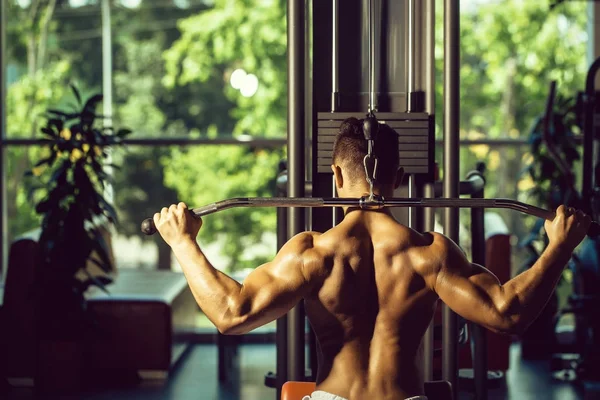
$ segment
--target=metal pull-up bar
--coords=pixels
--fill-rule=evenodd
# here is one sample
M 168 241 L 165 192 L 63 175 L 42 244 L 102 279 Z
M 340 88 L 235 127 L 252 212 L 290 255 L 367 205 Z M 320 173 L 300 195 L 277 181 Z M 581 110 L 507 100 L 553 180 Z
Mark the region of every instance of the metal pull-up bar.
M 510 199 L 495 198 L 491 199 L 469 198 L 392 198 L 374 197 L 371 201 L 368 195 L 360 198 L 324 198 L 302 197 L 293 198 L 283 197 L 276 197 L 234 198 L 220 201 L 189 210 L 196 217 L 201 217 L 231 208 L 248 207 L 296 207 L 300 208 L 321 207 L 351 207 L 366 210 L 376 210 L 388 207 L 414 207 L 437 208 L 501 208 L 514 210 L 548 220 L 554 220 L 555 212 Z M 149 218 L 143 221 L 141 228 L 146 235 L 152 235 L 157 231 L 152 219 Z M 600 224 L 593 222 L 587 234 L 593 236 L 600 234 Z

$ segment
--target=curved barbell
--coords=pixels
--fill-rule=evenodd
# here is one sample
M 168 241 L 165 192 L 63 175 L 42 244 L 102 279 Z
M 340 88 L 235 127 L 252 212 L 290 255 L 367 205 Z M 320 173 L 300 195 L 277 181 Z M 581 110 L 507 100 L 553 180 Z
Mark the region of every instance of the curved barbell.
M 380 196 L 374 196 L 371 200 L 368 195 L 360 198 L 320 198 L 306 197 L 300 198 L 276 197 L 234 198 L 220 201 L 188 210 L 196 217 L 201 217 L 231 208 L 248 207 L 300 207 L 304 208 L 323 207 L 354 207 L 367 210 L 381 209 L 387 207 L 452 208 L 501 208 L 514 210 L 548 220 L 554 220 L 555 212 L 511 199 L 495 198 L 408 198 L 384 198 Z M 152 219 L 148 218 L 142 222 L 141 229 L 144 234 L 151 235 L 157 231 Z M 600 235 L 600 223 L 593 221 L 588 231 L 588 236 L 594 237 Z

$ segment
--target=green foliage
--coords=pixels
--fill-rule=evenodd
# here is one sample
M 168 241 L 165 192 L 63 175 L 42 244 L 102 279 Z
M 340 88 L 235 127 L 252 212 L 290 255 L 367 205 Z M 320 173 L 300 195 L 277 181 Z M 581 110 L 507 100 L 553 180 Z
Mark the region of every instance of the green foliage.
M 68 77 L 71 71 L 69 62 L 61 61 L 36 72 L 33 76 L 25 75 L 8 87 L 6 100 L 7 118 L 7 137 L 12 138 L 34 138 L 39 128 L 38 121 L 50 104 L 59 104 L 66 92 Z M 32 188 L 31 183 L 22 179 L 24 173 L 30 164 L 30 160 L 39 158 L 41 154 L 41 149 L 37 147 L 18 147 L 14 146 L 7 149 L 7 158 L 6 195 L 7 203 L 9 243 L 18 235 L 38 227 L 41 219 L 35 213 L 27 199 L 27 194 Z
M 109 148 L 120 143 L 131 131 L 122 129 L 115 132 L 112 128 L 98 128 L 94 125 L 98 118 L 96 111 L 97 105 L 102 99 L 102 95 L 94 95 L 84 103 L 74 86 L 73 90 L 79 110 L 48 110 L 47 123 L 41 128 L 42 138 L 38 140 L 46 156 L 37 162 L 28 175 L 40 178 L 41 183 L 34 192 L 44 192 L 34 208 L 42 217 L 41 232 L 39 240 L 39 261 L 37 265 L 37 290 L 43 310 L 47 311 L 66 308 L 70 311 L 65 314 L 71 323 L 79 321 L 77 310 L 83 311 L 85 307 L 84 293 L 91 285 L 104 289 L 104 284 L 111 282 L 108 277 L 95 276 L 88 271 L 87 266 L 90 261 L 106 273 L 112 269 L 108 248 L 101 234 L 100 227 L 104 220 L 114 223 L 116 215 L 112 206 L 105 198 L 103 193 L 109 177 L 104 170 Z M 65 320 L 56 317 L 55 313 L 42 312 L 41 317 L 47 316 L 55 322 L 50 323 L 51 329 L 60 329 Z M 78 277 L 81 272 L 86 276 L 83 280 Z
M 196 82 L 223 81 L 225 93 L 237 106 L 230 114 L 237 121 L 233 133 L 272 137 L 283 135 L 286 131 L 287 83 L 286 9 L 284 0 L 242 0 L 234 2 L 226 0 L 215 0 L 214 8 L 200 14 L 181 20 L 179 26 L 182 35 L 164 55 L 167 74 L 164 79 L 165 86 L 173 88 Z M 259 81 L 259 88 L 254 96 L 246 98 L 228 84 L 230 75 L 237 67 L 256 75 Z
M 481 2 L 475 7 L 461 9 L 461 70 L 460 74 L 461 100 L 461 134 L 465 137 L 472 137 L 474 131 L 492 138 L 510 137 L 515 138 L 526 134 L 532 122 L 544 109 L 547 90 L 550 80 L 556 80 L 563 93 L 573 93 L 582 88 L 587 67 L 586 56 L 587 35 L 586 28 L 587 19 L 586 2 L 568 2 L 550 12 L 545 2 L 513 0 L 500 2 Z M 443 9 L 437 12 L 437 43 L 436 48 L 438 77 L 436 91 L 440 101 L 443 89 L 442 73 L 443 69 Z
M 286 28 L 285 2 L 281 0 L 248 0 L 232 2 L 217 0 L 212 9 L 179 21 L 181 36 L 164 54 L 166 73 L 162 83 L 175 92 L 189 85 L 211 86 L 217 84 L 220 90 L 236 107 L 227 111 L 234 124 L 232 134 L 247 134 L 270 137 L 283 136 L 286 131 L 287 85 Z M 257 151 L 244 147 L 222 146 L 207 146 L 185 150 L 173 149 L 169 157 L 164 157 L 165 184 L 178 192 L 179 197 L 191 205 L 200 205 L 232 197 L 273 196 L 278 162 L 283 156 L 283 151 Z M 269 257 L 257 254 L 252 257 L 252 246 L 262 241 L 264 232 L 275 232 L 275 209 L 236 209 L 206 217 L 201 232 L 201 241 L 209 243 L 222 243 L 222 253 L 230 259 L 229 269 L 238 269 L 255 266 Z M 231 74 L 238 67 L 259 77 L 259 89 L 253 97 L 244 97 L 228 83 Z M 214 137 L 222 132 L 217 125 L 210 123 L 205 131 L 207 136 Z M 216 118 L 225 110 L 214 104 L 208 108 Z
M 502 1 L 482 1 L 461 3 L 460 135 L 462 139 L 516 139 L 526 137 L 538 116 L 543 113 L 550 80 L 556 80 L 561 93 L 572 95 L 583 88 L 588 63 L 586 53 L 588 40 L 586 2 L 566 2 L 550 11 L 547 2 L 506 0 Z M 465 175 L 479 160 L 487 164 L 486 197 L 505 197 L 535 203 L 536 199 L 527 195 L 535 181 L 520 179 L 520 172 L 530 156 L 528 146 L 498 146 L 475 145 L 461 148 L 461 177 Z M 436 10 L 436 138 L 442 138 L 443 111 L 443 3 L 438 1 Z M 509 231 L 518 237 L 526 236 L 535 223 L 535 218 L 523 216 L 507 210 L 497 210 L 507 223 Z M 468 218 L 463 221 L 468 227 Z M 438 159 L 441 163 L 441 150 Z
M 528 175 L 530 179 L 536 183 L 529 191 L 530 197 L 536 200 L 538 204 L 550 209 L 556 209 L 559 205 L 564 204 L 579 208 L 580 197 L 572 174 L 575 164 L 580 158 L 578 146 L 574 139 L 576 134 L 582 130 L 579 124 L 581 119 L 577 117 L 575 96 L 567 98 L 560 98 L 555 102 L 549 122 L 547 135 L 551 143 L 546 143 L 544 139 L 544 115 L 537 118 L 530 133 L 531 157 L 523 172 Z M 556 150 L 556 156 L 550 151 L 549 146 Z M 560 168 L 559 163 L 565 166 L 566 170 Z
M 281 152 L 250 149 L 242 146 L 207 146 L 173 150 L 170 155 L 161 160 L 165 168 L 165 184 L 176 189 L 180 196 L 190 204 L 202 205 L 233 197 L 273 197 L 278 163 L 282 156 Z M 222 254 L 229 258 L 230 262 L 227 268 L 232 271 L 254 266 L 265 261 L 273 255 L 253 254 L 251 246 L 261 242 L 265 233 L 275 231 L 276 221 L 275 209 L 249 208 L 238 208 L 205 217 L 203 226 L 200 232 L 200 240 L 205 243 L 221 243 Z M 196 168 L 190 168 L 190 160 L 194 160 Z
M 135 11 L 113 6 L 114 123 L 135 127 L 137 137 L 212 137 L 247 134 L 277 138 L 285 135 L 287 104 L 286 5 L 285 0 L 219 0 L 193 3 L 188 9 L 157 6 L 147 0 Z M 566 2 L 550 12 L 545 2 L 509 0 L 501 2 L 479 2 L 476 7 L 461 6 L 461 135 L 464 139 L 522 137 L 543 110 L 549 79 L 556 79 L 563 93 L 573 93 L 582 87 L 586 66 L 586 2 Z M 119 234 L 139 236 L 139 222 L 172 202 L 182 200 L 193 206 L 233 196 L 270 195 L 280 151 L 257 155 L 254 149 L 210 146 L 183 148 L 131 148 L 126 155 L 114 155 L 126 168 L 115 176 L 115 197 L 120 219 Z M 61 0 L 50 25 L 43 27 L 39 15 L 29 21 L 30 11 L 8 1 L 7 45 L 9 52 L 7 122 L 9 137 L 32 137 L 37 130 L 35 117 L 50 104 L 63 105 L 65 82 L 76 80 L 87 90 L 100 87 L 102 70 L 99 33 L 80 39 L 99 26 L 100 17 L 98 3 L 71 10 L 67 2 Z M 262 233 L 275 231 L 274 209 L 239 209 L 208 216 L 201 233 L 203 242 L 224 243 L 223 253 L 231 258 L 231 267 L 254 265 L 264 259 L 258 256 L 253 260 L 242 251 L 260 242 Z M 461 150 L 462 176 L 480 160 L 488 164 L 486 196 L 524 199 L 516 182 L 528 149 L 475 146 Z M 31 158 L 40 159 L 41 149 L 9 147 L 8 202 L 10 235 L 39 226 L 39 220 L 26 200 L 28 188 L 19 181 Z M 443 6 L 438 0 L 437 14 L 436 81 L 438 136 L 441 132 L 442 57 L 443 41 L 442 22 Z M 244 97 L 229 84 L 230 74 L 240 67 L 259 78 L 259 89 L 253 97 Z M 526 233 L 523 219 L 502 211 L 516 236 Z M 31 53 L 47 55 L 30 65 Z M 254 159 L 262 167 L 246 175 Z M 30 49 L 30 41 L 45 45 Z M 49 33 L 44 40 L 43 28 Z
M 530 157 L 520 177 L 536 183 L 525 194 L 529 198 L 535 200 L 537 204 L 552 210 L 563 204 L 581 209 L 581 197 L 577 190 L 575 178 L 572 172 L 577 161 L 581 158 L 578 147 L 574 139 L 575 135 L 581 132 L 581 123 L 582 119 L 578 112 L 577 96 L 568 97 L 557 96 L 546 124 L 546 114 L 540 116 L 536 119 L 530 132 Z M 538 219 L 531 229 L 530 233 L 521 240 L 520 246 L 529 252 L 530 256 L 525 263 L 526 268 L 531 267 L 539 258 L 543 250 L 548 246 L 549 239 L 543 230 L 545 219 Z M 571 271 L 566 269 L 561 276 L 561 282 L 565 280 L 570 281 Z

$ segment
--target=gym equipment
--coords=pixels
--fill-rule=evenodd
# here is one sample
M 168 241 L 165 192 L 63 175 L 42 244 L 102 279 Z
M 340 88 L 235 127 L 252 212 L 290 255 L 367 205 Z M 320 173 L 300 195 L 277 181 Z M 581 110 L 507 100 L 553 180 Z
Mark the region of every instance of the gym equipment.
M 600 293 L 598 287 L 600 280 L 599 262 L 600 258 L 600 240 L 587 238 L 580 246 L 569 267 L 573 273 L 573 292 L 568 300 L 568 306 L 561 310 L 556 320 L 555 332 L 556 344 L 550 367 L 557 379 L 577 382 L 582 386 L 586 398 L 597 398 L 600 393 L 600 374 L 597 367 L 600 360 L 598 341 L 600 326 L 596 313 L 600 304 Z M 581 196 L 583 208 L 595 218 L 600 217 L 600 94 L 595 88 L 595 79 L 600 69 L 600 57 L 593 62 L 588 71 L 585 90 L 578 99 L 583 122 L 583 148 Z
M 312 198 L 336 201 L 330 168 L 330 156 L 336 129 L 342 120 L 351 116 L 364 119 L 364 110 L 376 109 L 378 118 L 395 128 L 400 138 L 400 164 L 407 173 L 409 192 L 407 200 L 435 197 L 431 186 L 435 175 L 433 129 L 434 97 L 433 37 L 434 27 L 434 0 L 391 2 L 377 2 L 384 10 L 372 9 L 373 1 L 343 1 L 344 7 L 340 9 L 339 0 L 311 2 L 312 14 L 305 18 L 306 8 L 302 1 L 288 0 L 289 120 L 288 150 L 290 155 L 288 196 L 296 200 L 304 198 L 305 177 L 311 177 Z M 472 200 L 458 199 L 458 121 L 459 111 L 458 86 L 459 16 L 457 0 L 446 0 L 445 25 L 446 42 L 445 95 L 445 140 L 444 195 L 449 201 Z M 276 372 L 278 380 L 306 380 L 304 320 L 302 305 L 298 305 L 288 314 L 286 327 L 285 368 Z M 455 315 L 446 310 L 444 314 L 444 377 L 457 388 L 457 361 L 456 346 L 458 335 Z M 339 220 L 339 208 L 310 204 L 310 230 L 326 231 Z M 409 207 L 409 226 L 421 231 L 433 230 L 431 209 L 420 204 L 404 203 L 404 207 Z M 306 220 L 299 203 L 289 204 L 289 235 L 305 230 Z M 446 214 L 445 231 L 453 241 L 458 241 L 458 215 L 453 205 Z M 310 59 L 315 67 L 311 74 L 306 69 L 306 21 L 312 21 L 314 43 Z M 431 365 L 427 366 L 432 353 L 427 351 L 430 335 L 429 331 L 425 337 L 425 378 L 429 380 Z M 248 199 L 232 199 L 228 206 L 251 206 Z M 305 155 L 305 137 L 312 141 L 312 154 Z M 363 206 L 381 207 L 380 202 L 363 201 Z M 368 47 L 369 76 L 365 76 L 366 51 Z M 370 17 L 367 30 L 363 16 L 368 13 Z M 313 374 L 315 361 L 311 355 L 309 359 Z M 209 206 L 213 212 L 225 204 Z M 307 125 L 312 117 L 312 127 Z M 342 38 L 343 46 L 337 43 Z
M 377 210 L 387 207 L 416 207 L 439 208 L 503 208 L 517 211 L 549 220 L 554 220 L 555 212 L 518 201 L 509 199 L 450 198 L 388 198 L 378 197 L 370 200 L 367 195 L 360 198 L 313 198 L 309 197 L 299 198 L 276 197 L 270 198 L 263 197 L 247 198 L 234 198 L 220 201 L 189 210 L 195 217 L 201 217 L 231 208 L 244 207 L 300 207 L 304 208 L 325 207 L 352 207 L 367 210 Z M 147 235 L 153 235 L 156 231 L 153 220 L 149 218 L 142 222 L 141 231 Z M 593 236 L 600 234 L 600 224 L 593 222 L 588 231 L 588 235 Z

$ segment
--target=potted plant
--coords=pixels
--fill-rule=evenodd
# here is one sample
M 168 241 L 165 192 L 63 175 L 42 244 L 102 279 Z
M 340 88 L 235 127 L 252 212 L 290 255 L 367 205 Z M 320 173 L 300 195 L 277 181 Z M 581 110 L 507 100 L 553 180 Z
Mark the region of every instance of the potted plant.
M 580 158 L 575 137 L 581 130 L 577 98 L 557 96 L 554 100 L 555 82 L 551 82 L 547 111 L 536 119 L 529 134 L 531 160 L 522 171 L 522 175 L 527 175 L 537 184 L 527 193 L 539 206 L 554 210 L 562 204 L 577 208 L 581 207 L 581 197 L 576 187 L 573 171 L 575 164 Z M 554 292 L 549 302 L 536 320 L 521 337 L 522 357 L 527 358 L 543 358 L 549 356 L 554 350 L 554 325 L 559 306 L 558 295 Z M 543 230 L 545 220 L 539 219 L 534 225 L 530 233 L 521 241 L 520 246 L 528 251 L 530 256 L 521 270 L 529 269 L 538 259 L 548 244 L 548 239 Z M 570 275 L 571 271 L 567 269 L 561 278 L 561 283 L 566 275 Z
M 36 389 L 47 391 L 76 389 L 80 382 L 85 338 L 94 320 L 86 311 L 85 292 L 93 285 L 105 291 L 105 285 L 111 282 L 108 273 L 112 268 L 108 247 L 101 230 L 107 225 L 116 223 L 116 214 L 114 208 L 105 197 L 104 193 L 109 177 L 105 170 L 110 147 L 117 145 L 132 131 L 126 129 L 116 130 L 110 127 L 98 127 L 102 117 L 95 113 L 103 95 L 97 94 L 83 102 L 77 89 L 71 85 L 77 103 L 78 111 L 48 110 L 47 122 L 41 129 L 43 137 L 38 141 L 43 148 L 44 157 L 27 173 L 42 182 L 33 191 L 36 212 L 42 216 L 38 260 L 35 273 L 36 319 L 38 338 L 38 356 L 35 380 Z M 100 274 L 91 272 L 90 266 L 95 266 L 105 273 Z

